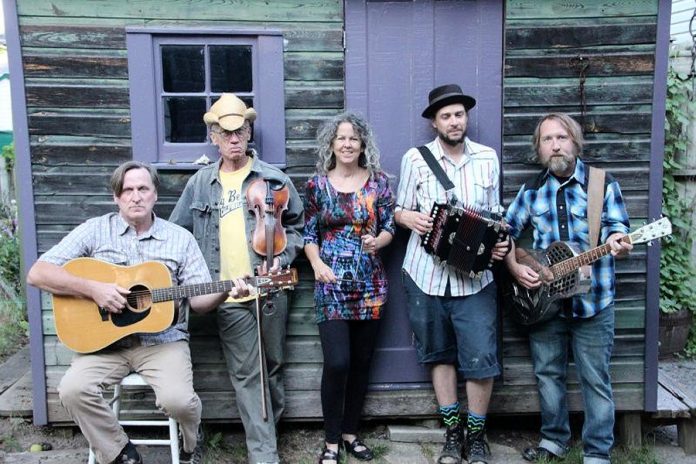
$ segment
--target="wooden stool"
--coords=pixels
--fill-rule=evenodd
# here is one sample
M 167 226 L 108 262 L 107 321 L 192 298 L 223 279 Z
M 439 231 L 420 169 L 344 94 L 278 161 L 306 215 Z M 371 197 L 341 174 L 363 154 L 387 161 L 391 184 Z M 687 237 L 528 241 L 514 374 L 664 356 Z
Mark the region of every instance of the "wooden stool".
M 178 424 L 173 418 L 167 418 L 167 420 L 120 420 L 121 408 L 121 397 L 122 387 L 150 387 L 138 373 L 132 373 L 127 376 L 118 384 L 114 386 L 114 394 L 110 403 L 113 410 L 122 426 L 168 426 L 169 430 L 169 439 L 135 439 L 130 441 L 137 446 L 138 444 L 160 446 L 170 446 L 172 460 L 172 464 L 179 464 L 179 447 Z M 88 464 L 96 464 L 95 455 L 90 448 Z

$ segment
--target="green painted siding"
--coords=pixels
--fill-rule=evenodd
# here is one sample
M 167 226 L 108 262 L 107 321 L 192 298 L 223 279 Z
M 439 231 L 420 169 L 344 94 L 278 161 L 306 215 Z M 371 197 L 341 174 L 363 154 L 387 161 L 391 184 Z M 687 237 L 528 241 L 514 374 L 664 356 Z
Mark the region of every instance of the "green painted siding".
M 551 111 L 568 112 L 584 123 L 586 142 L 584 157 L 589 163 L 604 168 L 618 179 L 625 197 L 633 226 L 641 225 L 647 219 L 654 66 L 657 14 L 657 1 L 626 1 L 532 2 L 509 0 L 506 12 L 506 51 L 504 67 L 504 126 L 503 133 L 504 191 L 505 203 L 509 204 L 523 181 L 540 169 L 528 159 L 532 153 L 531 135 L 540 116 Z M 640 411 L 643 405 L 645 304 L 645 246 L 639 246 L 629 258 L 617 263 L 616 333 L 612 372 L 618 404 L 627 402 L 623 395 L 636 397 L 627 409 Z M 526 385 L 532 388 L 534 383 L 525 335 L 506 319 L 504 335 L 505 384 Z
M 81 221 L 114 209 L 107 179 L 115 166 L 131 158 L 129 91 L 125 26 L 185 26 L 266 27 L 282 30 L 286 42 L 284 56 L 287 171 L 300 188 L 314 168 L 314 133 L 321 122 L 344 107 L 343 2 L 314 0 L 266 2 L 245 1 L 159 0 L 118 1 L 56 0 L 49 2 L 17 0 L 24 66 L 39 252 L 45 251 Z M 511 0 L 507 3 L 505 33 L 503 151 L 505 204 L 509 203 L 521 183 L 538 167 L 528 161 L 530 135 L 539 116 L 549 110 L 568 111 L 580 116 L 580 67 L 588 62 L 583 89 L 588 144 L 585 157 L 620 178 L 634 225 L 646 219 L 647 209 L 657 0 L 556 2 Z M 617 337 L 613 368 L 618 409 L 642 409 L 645 294 L 645 248 L 638 248 L 633 255 L 618 264 Z M 318 419 L 321 415 L 318 394 L 322 356 L 313 315 L 312 276 L 305 261 L 298 261 L 302 279 L 295 292 L 289 320 L 287 386 L 289 419 Z M 196 368 L 195 385 L 204 401 L 204 417 L 213 420 L 227 420 L 238 417 L 211 317 L 194 317 L 192 348 Z M 504 377 L 496 383 L 492 406 L 494 412 L 537 412 L 538 408 L 526 337 L 505 320 L 503 349 Z M 49 422 L 58 424 L 70 421 L 57 399 L 56 386 L 72 355 L 56 338 L 49 298 L 43 297 L 43 311 Z M 366 409 L 367 415 L 425 417 L 433 414 L 435 403 L 431 389 L 370 393 Z M 167 217 L 190 172 L 165 171 L 157 214 Z M 570 400 L 572 409 L 582 409 L 575 377 L 571 377 Z
M 36 214 L 38 248 L 42 253 L 83 220 L 113 210 L 113 201 L 108 186 L 109 176 L 115 166 L 131 158 L 129 91 L 125 26 L 135 26 L 269 28 L 282 31 L 285 42 L 284 55 L 287 156 L 288 172 L 298 185 L 303 185 L 313 166 L 313 138 L 320 122 L 343 108 L 343 5 L 341 1 L 274 1 L 270 7 L 266 2 L 244 1 L 203 2 L 191 0 L 90 2 L 82 0 L 61 0 L 51 3 L 18 0 L 18 8 L 27 100 Z M 316 399 L 321 368 L 321 353 L 313 315 L 310 276 L 300 262 L 303 282 L 298 286 L 289 320 L 288 347 L 290 362 L 287 373 L 290 417 L 319 417 L 320 411 Z M 204 400 L 204 416 L 209 419 L 226 419 L 237 416 L 234 400 L 211 317 L 197 317 L 192 322 L 196 386 Z M 43 310 L 47 379 L 49 422 L 58 423 L 70 421 L 57 399 L 56 387 L 72 356 L 56 338 L 49 298 L 43 295 Z M 164 171 L 157 214 L 166 218 L 190 173 L 185 171 Z

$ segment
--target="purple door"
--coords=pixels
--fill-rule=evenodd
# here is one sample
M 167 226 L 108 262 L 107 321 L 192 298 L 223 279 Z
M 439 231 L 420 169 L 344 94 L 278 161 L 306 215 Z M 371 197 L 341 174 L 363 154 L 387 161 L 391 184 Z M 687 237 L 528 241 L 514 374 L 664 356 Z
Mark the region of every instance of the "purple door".
M 470 114 L 469 135 L 473 140 L 494 147 L 500 155 L 502 124 L 503 15 L 503 0 L 450 0 L 379 1 L 345 0 L 346 32 L 346 108 L 364 114 L 374 130 L 382 156 L 382 166 L 389 173 L 395 175 L 394 189 L 398 180 L 401 157 L 410 147 L 423 144 L 435 138 L 429 123 L 419 115 L 427 104 L 427 93 L 435 86 L 450 83 L 460 84 L 464 91 L 477 99 L 477 104 Z M 401 229 L 385 256 L 389 270 L 390 293 L 371 376 L 372 383 L 388 384 L 429 382 L 429 372 L 418 364 L 402 291 L 400 270 L 408 234 Z

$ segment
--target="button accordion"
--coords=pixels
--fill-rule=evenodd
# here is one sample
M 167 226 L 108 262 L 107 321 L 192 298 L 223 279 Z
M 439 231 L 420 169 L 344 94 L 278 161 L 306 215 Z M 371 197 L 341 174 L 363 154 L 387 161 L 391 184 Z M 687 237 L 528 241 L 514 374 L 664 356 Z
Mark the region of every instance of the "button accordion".
M 434 256 L 438 261 L 445 262 L 456 270 L 463 273 L 471 278 L 481 278 L 484 271 L 491 270 L 494 266 L 492 251 L 496 243 L 507 240 L 508 236 L 502 215 L 481 209 L 455 203 L 434 203 L 430 216 L 433 221 L 432 230 L 421 236 L 421 243 L 426 252 Z

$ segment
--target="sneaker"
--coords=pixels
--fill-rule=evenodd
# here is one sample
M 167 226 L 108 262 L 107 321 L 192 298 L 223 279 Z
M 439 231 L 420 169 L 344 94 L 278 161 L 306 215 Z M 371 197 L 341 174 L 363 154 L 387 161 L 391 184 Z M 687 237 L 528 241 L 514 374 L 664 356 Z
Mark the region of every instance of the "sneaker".
M 180 435 L 179 456 L 179 460 L 180 464 L 201 464 L 203 461 L 204 450 L 205 442 L 205 438 L 202 426 L 199 425 L 197 436 L 197 443 L 192 453 L 184 451 L 183 446 L 183 439 Z
M 485 429 L 474 433 L 468 433 L 466 439 L 466 455 L 469 464 L 487 464 L 488 462 L 486 459 L 490 457 L 491 454 L 490 449 L 485 437 Z
M 142 459 L 140 455 L 134 445 L 129 441 L 123 449 L 118 457 L 114 460 L 112 464 L 142 464 Z
M 462 458 L 463 428 L 461 423 L 448 428 L 445 433 L 445 443 L 437 461 L 438 464 L 462 464 Z
M 563 458 L 552 453 L 548 450 L 542 447 L 529 447 L 531 448 L 526 448 L 522 454 L 522 457 L 526 460 L 532 462 L 555 462 Z

